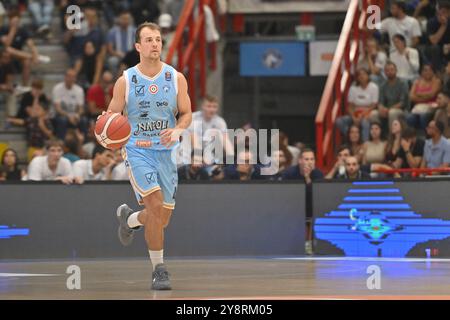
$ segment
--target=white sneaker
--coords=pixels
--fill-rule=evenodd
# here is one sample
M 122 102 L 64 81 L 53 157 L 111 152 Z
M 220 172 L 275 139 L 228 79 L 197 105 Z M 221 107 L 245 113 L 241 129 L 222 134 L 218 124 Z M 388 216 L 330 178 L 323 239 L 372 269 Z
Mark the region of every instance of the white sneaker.
M 38 57 L 38 61 L 41 63 L 45 63 L 46 64 L 51 62 L 51 58 L 48 56 L 43 55 L 39 55 Z

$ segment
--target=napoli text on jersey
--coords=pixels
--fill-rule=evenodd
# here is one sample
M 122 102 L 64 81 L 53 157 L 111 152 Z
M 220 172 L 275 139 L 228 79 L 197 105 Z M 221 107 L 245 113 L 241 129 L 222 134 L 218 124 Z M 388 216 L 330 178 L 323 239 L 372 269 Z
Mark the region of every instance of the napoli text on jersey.
M 169 128 L 174 128 L 176 124 L 176 115 L 178 111 L 177 104 L 177 71 L 171 66 L 164 63 L 161 70 L 154 78 L 145 75 L 135 66 L 124 71 L 124 75 L 126 82 L 126 107 L 123 113 L 128 116 L 132 131 L 126 147 L 133 147 L 157 150 L 168 150 L 165 146 L 161 144 L 159 135 L 162 130 Z M 177 144 L 169 148 L 169 150 L 176 146 Z

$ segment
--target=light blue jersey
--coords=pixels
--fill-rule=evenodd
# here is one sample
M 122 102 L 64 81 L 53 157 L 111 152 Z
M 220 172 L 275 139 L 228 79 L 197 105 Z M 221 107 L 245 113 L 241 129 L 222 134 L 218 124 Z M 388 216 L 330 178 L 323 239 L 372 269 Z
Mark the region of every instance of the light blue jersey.
M 132 130 L 130 139 L 122 149 L 122 153 L 131 183 L 136 195 L 139 204 L 144 205 L 144 198 L 154 192 L 161 190 L 163 197 L 163 207 L 174 210 L 175 204 L 175 196 L 178 182 L 177 165 L 171 156 L 173 148 L 177 147 L 179 143 L 169 148 L 161 144 L 159 135 L 162 130 L 175 127 L 176 123 L 177 105 L 177 72 L 173 67 L 163 63 L 162 69 L 155 77 L 151 78 L 141 73 L 137 66 L 127 69 L 124 73 L 126 84 L 126 106 L 123 113 L 127 115 Z
M 177 104 L 177 71 L 171 66 L 164 63 L 162 69 L 155 77 L 151 78 L 141 73 L 137 66 L 135 66 L 124 71 L 124 75 L 126 82 L 126 107 L 124 112 L 128 117 L 132 131 L 127 147 L 134 147 L 151 149 L 156 150 L 168 150 L 165 146 L 161 145 L 159 135 L 162 130 L 169 128 L 174 128 L 176 124 L 176 115 L 178 111 Z

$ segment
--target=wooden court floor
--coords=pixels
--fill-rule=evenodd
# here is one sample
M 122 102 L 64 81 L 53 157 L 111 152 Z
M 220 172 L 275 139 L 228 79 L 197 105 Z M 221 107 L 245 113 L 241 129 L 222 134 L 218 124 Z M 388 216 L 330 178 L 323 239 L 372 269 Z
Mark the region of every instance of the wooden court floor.
M 142 258 L 125 260 L 69 260 L 0 262 L 0 299 L 290 299 L 450 299 L 450 260 L 392 259 L 308 258 L 212 259 L 166 259 L 172 281 L 173 291 L 157 292 L 149 290 L 151 269 L 150 260 Z M 69 276 L 66 272 L 69 265 L 77 265 L 80 269 L 81 290 L 69 290 L 66 285 Z M 368 289 L 367 280 L 371 275 L 367 273 L 368 266 L 376 266 L 380 273 L 380 289 Z

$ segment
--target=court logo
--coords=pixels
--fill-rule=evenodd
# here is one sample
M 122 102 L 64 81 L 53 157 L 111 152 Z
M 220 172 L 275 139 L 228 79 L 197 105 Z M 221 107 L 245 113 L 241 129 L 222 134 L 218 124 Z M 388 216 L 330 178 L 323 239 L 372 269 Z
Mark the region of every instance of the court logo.
M 81 270 L 79 266 L 77 265 L 70 265 L 66 270 L 66 274 L 67 274 L 71 275 L 67 278 L 66 285 L 67 289 L 70 290 L 80 290 L 81 288 Z
M 172 77 L 172 74 L 170 72 L 166 72 L 165 75 L 165 80 L 167 81 L 171 81 Z
M 150 84 L 149 90 L 151 94 L 156 94 L 158 91 L 158 86 L 156 84 L 152 84 L 151 86 Z
M 375 265 L 371 265 L 367 267 L 366 273 L 371 275 L 367 278 L 366 285 L 369 290 L 380 290 L 381 288 L 381 269 L 379 266 Z
M 145 86 L 143 85 L 138 85 L 136 86 L 135 87 L 135 95 L 136 97 L 140 96 L 144 96 L 145 94 Z

